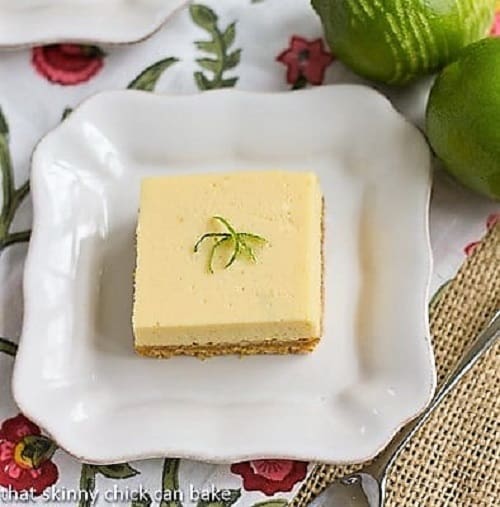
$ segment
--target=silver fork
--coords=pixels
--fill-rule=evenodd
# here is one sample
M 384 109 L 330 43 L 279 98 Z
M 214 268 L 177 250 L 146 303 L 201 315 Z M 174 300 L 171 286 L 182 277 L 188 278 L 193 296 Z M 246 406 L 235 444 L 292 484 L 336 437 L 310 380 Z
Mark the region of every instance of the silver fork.
M 457 364 L 448 374 L 443 383 L 426 409 L 400 431 L 372 463 L 358 472 L 335 481 L 311 503 L 309 507 L 383 507 L 386 489 L 386 482 L 388 471 L 393 463 L 409 440 L 425 422 L 434 410 L 464 375 L 495 342 L 500 334 L 500 311 L 498 311 L 485 329 L 478 335 Z

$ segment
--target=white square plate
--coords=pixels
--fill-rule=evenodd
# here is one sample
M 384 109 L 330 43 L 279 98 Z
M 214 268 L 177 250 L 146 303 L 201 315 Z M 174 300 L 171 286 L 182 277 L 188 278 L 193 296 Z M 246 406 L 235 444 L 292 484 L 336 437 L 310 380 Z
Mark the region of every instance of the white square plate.
M 0 47 L 13 47 L 60 42 L 103 43 L 120 43 L 135 42 L 143 39 L 155 31 L 179 8 L 188 0 L 19 0 L 0 0 Z
M 190 96 L 163 96 L 131 91 L 104 93 L 89 99 L 41 141 L 33 156 L 32 183 L 35 219 L 25 273 L 25 313 L 23 331 L 14 374 L 14 395 L 23 412 L 43 427 L 69 452 L 89 462 L 110 462 L 165 455 L 226 462 L 267 457 L 340 462 L 360 461 L 375 455 L 403 423 L 423 409 L 434 391 L 435 374 L 428 330 L 427 303 L 431 261 L 428 233 L 428 205 L 430 182 L 430 154 L 422 135 L 399 115 L 384 97 L 363 86 L 340 85 L 280 94 L 248 93 L 228 89 Z M 135 251 L 134 243 L 140 181 L 143 176 L 168 173 L 274 168 L 317 171 L 325 196 L 325 329 L 322 341 L 313 354 L 302 356 L 221 357 L 203 361 L 192 358 L 148 359 L 134 354 L 131 321 Z

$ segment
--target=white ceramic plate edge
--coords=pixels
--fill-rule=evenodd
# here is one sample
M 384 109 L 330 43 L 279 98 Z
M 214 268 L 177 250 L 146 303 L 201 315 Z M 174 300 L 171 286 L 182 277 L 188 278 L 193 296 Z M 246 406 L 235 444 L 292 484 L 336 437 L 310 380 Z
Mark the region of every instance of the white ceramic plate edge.
M 26 414 L 29 418 L 46 430 L 47 434 L 52 435 L 62 448 L 82 461 L 93 463 L 106 463 L 167 456 L 198 460 L 214 463 L 226 463 L 266 457 L 267 458 L 281 458 L 329 462 L 322 456 L 288 454 L 270 455 L 260 452 L 245 454 L 228 455 L 223 452 L 224 457 L 201 452 L 194 454 L 171 448 L 152 453 L 142 453 L 115 455 L 107 459 L 94 459 L 75 450 L 70 442 L 60 441 L 55 437 L 51 427 L 45 423 L 42 416 L 30 410 L 24 401 L 24 393 L 19 371 L 23 356 L 26 352 L 21 339 L 14 369 L 13 382 L 13 389 L 14 397 L 22 412 Z M 393 428 L 389 430 L 378 448 L 372 453 L 346 460 L 336 460 L 335 463 L 348 463 L 366 461 L 372 458 L 385 447 L 389 441 L 406 423 L 412 419 L 424 409 L 432 398 L 436 383 L 436 374 L 430 336 L 428 313 L 428 305 L 426 304 L 424 310 L 427 332 L 425 339 L 430 365 L 430 372 L 428 395 L 418 407 L 402 421 Z M 432 258 L 429 229 L 429 206 L 431 182 L 429 173 L 429 179 L 426 191 L 425 222 L 425 236 L 427 255 L 427 277 L 424 297 L 425 301 L 429 301 L 430 278 L 432 267 Z M 37 154 L 45 139 L 57 133 L 65 125 L 59 125 L 44 137 L 35 150 L 33 156 L 33 166 L 36 166 Z M 34 201 L 34 209 L 33 238 L 36 242 L 37 228 L 37 208 L 40 202 L 35 196 Z M 26 261 L 25 273 L 33 269 L 32 248 L 30 244 Z M 394 117 L 406 122 L 393 108 L 389 101 L 384 98 L 391 110 Z M 71 115 L 78 114 L 87 101 L 92 101 L 95 97 L 89 97 Z M 126 92 L 105 92 L 97 95 L 103 96 L 108 94 L 131 93 L 141 94 L 147 92 Z M 36 185 L 32 189 L 34 196 L 38 193 Z M 340 86 L 353 86 L 351 85 L 336 85 Z M 208 93 L 222 93 L 216 91 Z M 237 91 L 236 93 L 250 93 Z
M 161 28 L 172 17 L 192 0 L 170 0 L 172 5 L 157 6 L 157 11 L 148 15 L 133 30 L 125 26 L 120 17 L 120 6 L 115 6 L 110 9 L 108 19 L 112 17 L 115 24 L 112 32 L 96 27 L 89 19 L 83 22 L 79 18 L 79 10 L 72 7 L 64 6 L 64 13 L 57 15 L 62 19 L 57 20 L 49 16 L 44 22 L 36 23 L 35 27 L 26 32 L 24 28 L 17 30 L 19 34 L 14 37 L 1 28 L 3 22 L 10 26 L 24 23 L 22 14 L 5 13 L 0 5 L 0 19 L 5 18 L 0 23 L 0 50 L 17 50 L 34 46 L 66 43 L 79 44 L 93 44 L 109 46 L 138 43 L 148 38 Z M 49 27 L 54 26 L 68 26 L 74 28 L 60 31 Z

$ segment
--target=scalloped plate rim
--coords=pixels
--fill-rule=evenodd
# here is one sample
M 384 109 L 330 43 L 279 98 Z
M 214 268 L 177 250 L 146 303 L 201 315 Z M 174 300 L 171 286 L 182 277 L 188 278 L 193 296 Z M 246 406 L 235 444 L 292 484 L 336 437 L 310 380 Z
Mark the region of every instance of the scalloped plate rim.
M 424 410 L 433 395 L 436 383 L 436 374 L 428 325 L 428 310 L 426 306 L 423 317 L 426 323 L 427 329 L 425 340 L 428 355 L 427 388 L 425 397 L 413 408 L 412 413 L 387 428 L 380 444 L 370 452 L 342 459 L 337 457 L 333 460 L 324 455 L 296 453 L 292 451 L 268 454 L 260 450 L 248 453 L 222 451 L 214 452 L 200 450 L 192 451 L 172 446 L 160 447 L 154 452 L 144 452 L 129 453 L 118 450 L 104 459 L 83 453 L 64 439 L 59 438 L 57 428 L 54 431 L 54 424 L 47 424 L 46 418 L 32 410 L 25 402 L 21 384 L 26 373 L 21 371 L 24 355 L 29 353 L 26 348 L 24 336 L 24 328 L 14 369 L 13 384 L 14 397 L 23 412 L 31 419 L 42 427 L 66 451 L 81 460 L 90 463 L 108 463 L 168 456 L 218 463 L 225 463 L 260 458 L 282 458 L 335 463 L 349 463 L 369 460 L 377 454 L 403 425 Z M 430 170 L 425 191 L 426 196 L 423 210 L 425 230 L 422 247 L 427 253 L 427 268 L 425 276 L 425 299 L 429 299 L 430 276 L 432 264 L 428 218 L 431 181 Z M 107 100 L 107 97 L 115 98 L 123 94 L 148 97 L 148 100 L 170 100 L 180 98 L 170 95 L 154 96 L 146 92 L 134 91 L 119 91 L 115 92 L 103 92 L 86 99 L 82 103 L 70 116 L 73 123 L 88 103 L 92 103 L 96 100 Z M 241 97 L 288 95 L 288 92 L 282 93 L 265 92 L 259 93 L 231 90 L 205 91 L 205 97 L 229 94 L 237 94 Z M 33 171 L 37 170 L 37 158 L 43 150 L 48 139 L 65 130 L 65 121 L 46 135 L 36 147 L 33 157 Z M 392 116 L 402 123 L 409 124 L 400 114 L 395 111 L 389 101 L 378 93 L 372 90 L 370 92 L 380 100 L 385 101 Z M 25 270 L 27 274 L 32 267 L 34 252 L 33 244 L 30 244 Z M 321 89 L 344 88 L 368 90 L 362 85 L 335 85 L 322 87 Z M 317 89 L 294 92 L 296 96 L 315 93 Z M 36 235 L 36 208 L 37 200 L 34 196 L 35 217 L 34 230 Z M 184 101 L 199 94 L 181 96 Z
M 174 5 L 168 6 L 163 6 L 158 3 L 157 12 L 151 15 L 151 19 L 147 21 L 141 29 L 134 29 L 135 35 L 127 34 L 126 27 L 121 36 L 119 31 L 111 38 L 103 29 L 92 33 L 92 23 L 85 24 L 72 33 L 58 33 L 56 29 L 31 29 L 28 35 L 14 38 L 8 35 L 3 35 L 0 30 L 0 50 L 8 51 L 53 44 L 72 44 L 114 46 L 118 46 L 138 43 L 146 40 L 162 28 L 165 23 L 180 10 L 189 4 L 190 0 L 168 0 Z M 61 14 L 62 19 L 58 21 L 53 16 L 47 19 L 48 24 L 56 26 L 61 23 L 74 26 L 81 23 L 76 12 Z M 16 15 L 11 14 L 10 23 L 23 23 L 23 13 Z M 119 19 L 120 7 L 108 13 Z M 0 4 L 0 18 L 5 15 Z M 50 4 L 58 0 L 49 0 Z

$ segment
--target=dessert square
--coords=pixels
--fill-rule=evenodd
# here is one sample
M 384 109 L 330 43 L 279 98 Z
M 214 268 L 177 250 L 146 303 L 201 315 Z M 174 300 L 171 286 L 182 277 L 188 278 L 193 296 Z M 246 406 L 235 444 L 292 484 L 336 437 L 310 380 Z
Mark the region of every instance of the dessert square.
M 317 176 L 310 172 L 264 171 L 152 177 L 142 181 L 137 232 L 137 251 L 133 324 L 136 351 L 143 355 L 157 357 L 188 355 L 203 357 L 227 354 L 270 354 L 303 353 L 312 350 L 320 339 L 322 315 L 322 226 L 323 200 Z

